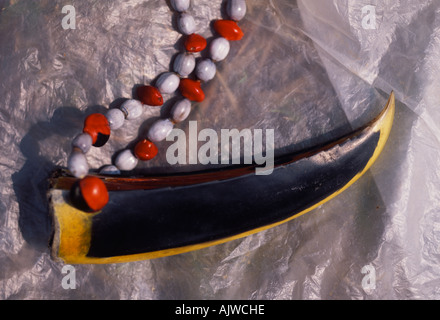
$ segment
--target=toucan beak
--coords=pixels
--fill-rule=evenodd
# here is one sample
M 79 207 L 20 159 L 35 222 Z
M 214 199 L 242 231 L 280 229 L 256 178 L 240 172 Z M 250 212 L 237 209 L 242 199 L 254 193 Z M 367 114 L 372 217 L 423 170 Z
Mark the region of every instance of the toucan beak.
M 237 239 L 281 224 L 307 213 L 338 195 L 354 183 L 372 166 L 383 150 L 392 128 L 395 110 L 395 98 L 392 92 L 386 106 L 379 116 L 367 125 L 341 138 L 302 152 L 283 156 L 276 159 L 273 173 L 265 176 L 255 176 L 252 165 L 224 170 L 174 175 L 139 177 L 101 177 L 110 191 L 111 201 L 102 211 L 94 214 L 82 212 L 70 205 L 65 199 L 70 187 L 76 180 L 59 171 L 51 180 L 49 195 L 54 229 L 51 247 L 53 257 L 67 264 L 99 264 L 128 262 L 174 255 L 199 249 Z

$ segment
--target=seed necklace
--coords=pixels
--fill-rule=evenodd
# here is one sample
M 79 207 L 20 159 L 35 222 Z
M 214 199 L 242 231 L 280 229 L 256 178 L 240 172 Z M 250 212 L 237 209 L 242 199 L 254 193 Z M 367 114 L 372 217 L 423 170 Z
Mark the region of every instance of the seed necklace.
M 112 132 L 122 127 L 126 121 L 137 119 L 142 115 L 144 105 L 154 107 L 161 107 L 164 103 L 163 94 L 171 94 L 180 90 L 181 97 L 172 107 L 168 118 L 157 120 L 149 129 L 146 138 L 139 141 L 133 149 L 127 149 L 118 154 L 115 159 L 114 164 L 103 167 L 99 173 L 103 175 L 116 175 L 123 171 L 130 171 L 136 168 L 140 161 L 149 161 L 156 157 L 158 150 L 156 144 L 166 139 L 173 129 L 175 125 L 186 120 L 191 112 L 192 104 L 204 101 L 205 95 L 202 88 L 202 84 L 211 80 L 215 77 L 217 71 L 216 62 L 226 59 L 230 50 L 230 41 L 237 41 L 242 39 L 244 35 L 237 22 L 243 19 L 246 13 L 246 0 L 228 0 L 226 6 L 226 12 L 230 20 L 215 20 L 213 26 L 216 36 L 209 45 L 204 37 L 195 33 L 196 25 L 194 18 L 189 12 L 191 0 L 171 0 L 171 6 L 178 14 L 177 23 L 178 31 L 184 35 L 185 39 L 184 46 L 186 51 L 178 54 L 173 63 L 173 70 L 160 75 L 154 85 L 143 85 L 136 89 L 137 99 L 129 99 L 118 108 L 108 110 L 105 114 L 97 113 L 92 114 L 85 118 L 83 132 L 77 135 L 72 142 L 72 150 L 68 158 L 67 165 L 69 171 L 77 180 L 70 189 L 70 203 L 80 210 L 91 213 L 100 211 L 106 206 L 109 200 L 109 193 L 103 181 L 96 176 L 90 175 L 86 155 L 92 147 L 103 147 L 109 139 Z M 196 61 L 195 54 L 204 51 L 207 47 L 209 51 L 209 57 Z M 194 80 L 189 77 L 194 74 Z

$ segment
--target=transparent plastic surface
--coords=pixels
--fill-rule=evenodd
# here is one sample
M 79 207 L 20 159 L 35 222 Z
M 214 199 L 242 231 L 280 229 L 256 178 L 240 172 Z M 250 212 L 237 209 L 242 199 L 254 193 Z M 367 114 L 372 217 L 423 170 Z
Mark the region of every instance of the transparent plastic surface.
M 103 1 L 69 1 L 76 11 L 76 29 L 63 29 L 64 1 L 39 1 L 12 0 L 0 2 L 0 59 L 1 63 L 0 144 L 0 299 L 398 299 L 439 299 L 439 170 L 439 93 L 437 79 L 440 70 L 440 5 L 439 1 L 383 3 L 372 6 L 366 1 L 278 1 L 248 0 L 248 14 L 240 23 L 246 35 L 242 41 L 232 43 L 229 57 L 219 64 L 216 78 L 203 86 L 208 99 L 194 107 L 189 119 L 177 127 L 187 131 L 189 121 L 197 121 L 198 129 L 275 129 L 275 149 L 280 153 L 303 149 L 339 136 L 370 121 L 382 109 L 392 89 L 398 99 L 395 124 L 388 144 L 379 160 L 365 176 L 343 194 L 308 214 L 278 227 L 232 242 L 177 256 L 125 264 L 75 266 L 76 290 L 63 289 L 63 266 L 51 260 L 47 244 L 51 230 L 46 194 L 48 177 L 55 168 L 66 166 L 71 140 L 81 131 L 85 115 L 117 106 L 122 99 L 132 97 L 135 85 L 150 83 L 169 69 L 173 58 L 181 50 L 182 36 L 175 30 L 176 20 L 168 1 L 159 0 Z M 176 97 L 169 95 L 163 108 L 146 108 L 141 118 L 131 122 L 114 134 L 104 148 L 92 150 L 88 155 L 89 166 L 97 168 L 110 163 L 115 153 L 133 144 L 161 114 L 166 114 Z M 198 33 L 212 39 L 211 21 L 222 17 L 222 1 L 193 0 L 190 12 L 196 18 Z M 159 144 L 159 157 L 139 166 L 135 173 L 204 170 L 206 165 L 169 165 L 164 157 L 171 142 Z

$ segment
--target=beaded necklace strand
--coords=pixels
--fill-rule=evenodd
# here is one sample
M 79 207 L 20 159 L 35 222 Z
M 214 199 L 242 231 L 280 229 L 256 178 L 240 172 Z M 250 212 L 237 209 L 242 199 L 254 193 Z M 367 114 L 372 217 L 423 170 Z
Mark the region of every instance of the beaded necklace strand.
M 173 129 L 175 125 L 186 120 L 190 114 L 193 102 L 198 103 L 204 101 L 205 97 L 201 84 L 213 80 L 217 71 L 216 62 L 222 61 L 228 56 L 230 49 L 230 41 L 237 41 L 242 39 L 244 35 L 237 22 L 243 19 L 246 13 L 246 0 L 227 0 L 226 12 L 230 20 L 217 20 L 212 24 L 217 35 L 209 46 L 209 57 L 196 61 L 195 54 L 204 51 L 208 46 L 207 40 L 200 35 L 196 34 L 196 24 L 194 18 L 188 11 L 190 7 L 190 0 L 171 0 L 171 6 L 178 14 L 177 23 L 178 31 L 186 37 L 184 44 L 186 51 L 177 55 L 173 64 L 173 70 L 160 75 L 154 85 L 143 85 L 137 89 L 137 99 L 129 99 L 118 108 L 108 110 L 105 114 L 95 113 L 90 115 L 85 119 L 83 132 L 76 136 L 72 142 L 72 149 L 67 162 L 68 171 L 78 180 L 70 189 L 70 203 L 80 210 L 91 213 L 101 211 L 109 201 L 108 191 L 103 181 L 97 177 L 89 174 L 89 167 L 86 156 L 91 147 L 102 147 L 107 143 L 112 132 L 122 127 L 126 121 L 137 119 L 142 115 L 144 105 L 155 107 L 161 107 L 164 103 L 163 94 L 172 94 L 179 90 L 182 97 L 173 105 L 168 118 L 157 120 L 149 129 L 146 138 L 138 142 L 133 150 L 127 149 L 118 154 L 113 165 L 104 166 L 99 173 L 105 175 L 116 175 L 123 171 L 130 171 L 136 168 L 140 161 L 149 161 L 156 157 L 158 150 L 156 144 L 166 139 Z M 195 80 L 188 77 L 195 75 Z

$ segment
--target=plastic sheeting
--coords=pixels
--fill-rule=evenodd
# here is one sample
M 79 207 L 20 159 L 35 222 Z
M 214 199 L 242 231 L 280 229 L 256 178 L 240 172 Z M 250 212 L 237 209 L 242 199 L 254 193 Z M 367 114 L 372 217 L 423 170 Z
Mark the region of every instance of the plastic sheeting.
M 388 95 L 393 89 L 398 100 L 395 124 L 388 144 L 379 160 L 365 176 L 341 195 L 310 213 L 283 225 L 236 241 L 177 256 L 124 264 L 75 266 L 76 289 L 63 289 L 64 269 L 50 258 L 47 242 L 51 232 L 46 196 L 48 176 L 55 168 L 66 165 L 71 140 L 81 129 L 85 115 L 117 105 L 121 98 L 130 98 L 134 85 L 152 82 L 160 73 L 168 70 L 181 41 L 167 0 L 99 1 L 44 1 L 11 0 L 0 2 L 0 57 L 1 61 L 0 142 L 0 299 L 440 299 L 440 240 L 439 177 L 440 97 L 437 78 L 440 73 L 440 1 L 332 1 L 248 0 L 248 16 L 240 23 L 246 34 L 245 40 L 233 44 L 229 58 L 220 64 L 216 79 L 205 85 L 208 100 L 194 108 L 189 120 L 197 121 L 199 128 L 275 129 L 275 145 L 279 153 L 304 148 L 340 135 L 367 122 L 384 106 Z M 91 166 L 97 168 L 109 162 L 115 152 L 124 148 L 144 133 L 153 120 L 168 108 L 174 98 L 167 96 L 168 102 L 162 110 L 147 107 L 143 116 L 117 133 L 105 148 L 94 150 L 87 156 Z M 209 21 L 221 17 L 221 1 L 194 0 L 191 11 L 196 18 L 199 33 L 212 38 Z M 202 165 L 168 166 L 164 154 L 168 145 L 163 143 L 159 158 L 138 168 L 138 173 L 206 169 Z M 72 5 L 76 10 L 76 30 L 64 29 L 62 7 Z M 179 127 L 188 130 L 188 121 Z

